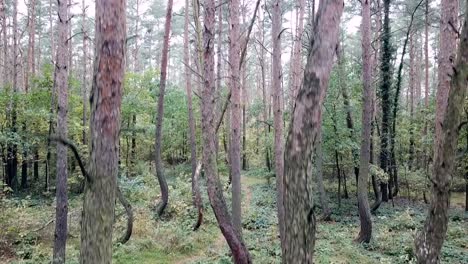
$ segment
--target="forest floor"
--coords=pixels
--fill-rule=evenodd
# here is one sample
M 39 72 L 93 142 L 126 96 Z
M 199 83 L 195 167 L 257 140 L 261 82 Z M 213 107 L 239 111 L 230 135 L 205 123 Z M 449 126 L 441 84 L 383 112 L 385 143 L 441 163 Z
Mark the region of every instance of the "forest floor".
M 175 168 L 167 172 L 170 189 L 169 207 L 163 218 L 156 218 L 152 210 L 159 197 L 158 185 L 153 174 L 143 164 L 139 169 L 138 175 L 130 179 L 120 179 L 121 188 L 132 204 L 135 217 L 133 234 L 129 242 L 124 245 L 115 244 L 114 249 L 113 262 L 119 264 L 173 263 L 180 264 L 231 263 L 229 249 L 218 227 L 207 198 L 205 185 L 202 189 L 204 196 L 205 218 L 203 224 L 198 231 L 191 231 L 196 219 L 196 213 L 191 203 L 189 172 L 186 167 Z M 426 212 L 426 206 L 423 202 L 397 198 L 391 203 L 383 203 L 377 214 L 373 216 L 373 239 L 369 245 L 355 244 L 353 240 L 359 231 L 359 222 L 353 190 L 350 185 L 350 199 L 341 199 L 341 206 L 337 207 L 336 186 L 329 183 L 327 187 L 333 212 L 331 222 L 318 221 L 315 258 L 317 263 L 415 263 L 413 256 L 413 241 L 415 233 L 422 226 Z M 0 199 L 0 263 L 49 263 L 52 251 L 54 226 L 53 218 L 55 205 L 52 193 L 39 196 L 24 196 Z M 268 183 L 268 173 L 261 170 L 252 170 L 242 175 L 243 209 L 243 236 L 254 262 L 262 264 L 280 263 L 280 249 L 277 226 L 274 178 Z M 468 263 L 468 214 L 464 212 L 459 202 L 461 195 L 453 195 L 454 201 L 450 213 L 450 223 L 442 254 L 442 263 Z M 69 208 L 69 234 L 67 246 L 67 263 L 78 263 L 79 247 L 79 225 L 82 196 L 71 194 Z M 124 231 L 126 218 L 120 205 L 116 208 L 115 241 Z M 230 188 L 226 188 L 224 193 L 229 206 Z M 223 185 L 227 180 L 222 177 Z

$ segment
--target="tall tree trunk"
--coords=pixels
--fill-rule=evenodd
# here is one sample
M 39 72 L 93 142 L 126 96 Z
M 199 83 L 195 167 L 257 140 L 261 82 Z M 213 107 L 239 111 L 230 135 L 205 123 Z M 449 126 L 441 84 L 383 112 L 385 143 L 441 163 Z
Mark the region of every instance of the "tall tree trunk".
M 353 142 L 356 133 L 354 128 L 354 124 L 352 114 L 352 110 L 349 98 L 347 85 L 345 77 L 346 76 L 345 72 L 346 72 L 344 61 L 344 48 L 342 44 L 337 50 L 338 67 L 339 75 L 339 79 L 341 94 L 343 96 L 343 100 L 344 108 L 346 112 L 346 124 L 349 131 L 349 137 Z M 358 150 L 354 148 L 352 149 L 353 161 L 353 165 L 354 163 L 353 170 L 355 175 L 356 183 L 357 185 L 358 181 L 359 169 L 358 165 L 359 155 Z
M 453 76 L 454 72 L 453 68 L 454 64 L 454 59 L 456 57 L 457 34 L 452 28 L 457 28 L 458 22 L 458 0 L 441 0 L 440 38 L 440 51 L 438 55 L 438 85 L 436 95 L 436 105 L 435 128 L 435 143 L 437 144 L 440 139 L 442 130 L 442 123 L 444 119 L 450 87 L 451 76 Z
M 439 129 L 434 148 L 434 158 L 433 173 L 431 179 L 432 184 L 431 189 L 431 199 L 428 214 L 423 229 L 417 236 L 415 240 L 416 254 L 418 263 L 440 263 L 440 254 L 446 234 L 448 223 L 448 212 L 450 200 L 450 187 L 455 165 L 455 154 L 458 140 L 460 119 L 468 86 L 468 5 L 466 5 L 464 23 L 454 67 L 452 63 L 454 56 L 451 59 L 444 57 L 453 51 L 447 48 L 454 45 L 452 27 L 448 24 L 456 25 L 457 13 L 457 1 L 450 1 L 442 0 L 441 35 L 440 44 L 441 50 L 439 59 L 439 85 L 437 93 L 440 94 L 444 92 L 440 89 L 449 90 L 447 101 L 444 102 L 438 99 L 438 106 L 436 116 L 442 123 L 436 125 Z M 448 76 L 447 71 L 453 73 Z
M 124 79 L 125 63 L 126 20 L 124 0 L 103 0 L 96 1 L 95 30 L 95 48 L 94 75 L 91 95 L 90 138 L 91 142 L 89 170 L 91 179 L 86 184 L 81 225 L 81 239 L 80 264 L 90 264 L 95 263 L 108 264 L 112 263 L 112 227 L 114 220 L 115 194 L 117 186 L 120 122 L 122 88 Z
M 156 207 L 156 212 L 158 216 L 162 215 L 168 203 L 169 191 L 166 179 L 164 175 L 164 169 L 162 163 L 161 153 L 162 137 L 162 129 L 164 113 L 164 98 L 166 85 L 169 43 L 172 15 L 173 0 L 168 0 L 165 25 L 164 37 L 162 55 L 161 60 L 161 64 L 160 85 L 157 109 L 156 137 L 155 148 L 155 161 L 157 178 L 160 186 L 161 192 L 161 200 Z
M 274 0 L 272 8 L 272 41 L 273 45 L 272 72 L 271 84 L 272 89 L 271 93 L 273 98 L 274 124 L 275 169 L 276 176 L 277 202 L 277 208 L 279 229 L 281 244 L 285 245 L 286 241 L 285 228 L 285 220 L 284 199 L 283 201 L 284 193 L 283 181 L 284 177 L 284 156 L 283 123 L 283 113 L 281 105 L 282 90 L 281 86 L 282 80 L 281 55 L 282 52 L 281 47 L 281 41 L 282 13 L 281 8 L 282 0 Z
M 317 182 L 319 193 L 320 201 L 322 208 L 323 220 L 327 221 L 331 220 L 331 211 L 328 205 L 328 199 L 327 195 L 325 191 L 323 180 L 323 160 L 322 141 L 323 143 L 322 137 L 322 133 L 321 128 L 318 132 L 317 138 L 317 144 L 315 152 L 316 152 L 316 158 Z
M 189 44 L 189 31 L 188 27 L 189 23 L 189 0 L 185 0 L 185 12 L 184 35 L 184 61 L 186 66 L 185 69 L 185 77 L 187 97 L 187 102 L 189 121 L 189 127 L 188 131 L 189 135 L 189 142 L 191 153 L 191 161 L 192 177 L 191 175 L 192 183 L 192 197 L 194 205 L 198 212 L 197 222 L 194 226 L 194 230 L 197 230 L 202 223 L 203 219 L 203 208 L 201 195 L 198 181 L 197 166 L 196 139 L 195 119 L 194 119 L 192 103 L 192 92 L 191 73 L 188 65 L 190 65 Z
M 239 41 L 240 35 L 239 14 L 240 4 L 238 0 L 232 0 L 229 7 L 230 15 L 229 24 L 230 22 L 229 30 L 230 28 L 229 36 L 230 40 L 229 55 L 230 73 L 231 77 L 230 79 L 231 103 L 231 134 L 230 147 L 231 155 L 230 159 L 232 176 L 232 222 L 240 237 L 242 233 L 241 214 L 241 149 L 240 151 L 241 142 L 241 82 L 239 74 L 240 58 L 240 52 Z
M 67 65 L 68 63 L 68 29 L 69 17 L 67 0 L 59 0 L 58 2 L 58 39 L 56 67 L 56 78 L 54 83 L 58 90 L 58 102 L 57 131 L 58 137 L 66 139 L 68 134 L 67 116 L 68 108 L 68 76 L 69 74 Z M 67 234 L 67 223 L 68 205 L 67 182 L 68 175 L 67 164 L 67 147 L 61 144 L 57 144 L 57 158 L 56 181 L 56 215 L 55 236 L 53 258 L 53 263 L 65 263 L 65 258 Z
M 263 48 L 264 44 L 265 35 L 264 28 L 264 18 L 262 12 L 259 15 L 259 37 L 260 45 L 259 50 L 260 48 L 259 62 L 261 73 L 261 83 L 262 95 L 263 109 L 262 114 L 264 125 L 264 134 L 265 156 L 265 165 L 271 172 L 271 167 L 270 149 L 268 141 L 268 136 L 270 132 L 270 126 L 268 122 L 268 112 L 269 106 L 267 98 L 268 98 L 266 86 L 266 73 L 265 66 L 266 68 L 265 57 L 265 52 Z
M 360 231 L 356 241 L 362 243 L 369 243 L 372 236 L 372 224 L 370 215 L 370 211 L 368 199 L 368 191 L 367 187 L 369 170 L 370 148 L 372 119 L 373 114 L 372 103 L 373 96 L 372 81 L 371 52 L 371 25 L 370 4 L 370 0 L 364 0 L 361 2 L 362 6 L 362 48 L 363 82 L 364 86 L 363 93 L 362 136 L 360 155 L 360 165 L 357 191 L 358 193 L 358 208 L 360 223 Z
M 391 64 L 392 50 L 390 42 L 391 38 L 389 15 L 390 9 L 390 0 L 384 0 L 384 19 L 382 37 L 381 62 L 380 68 L 381 76 L 380 89 L 382 113 L 382 124 L 380 137 L 381 141 L 380 156 L 380 166 L 385 172 L 389 173 L 389 163 L 390 155 L 388 146 L 389 141 L 390 107 L 391 109 L 390 100 L 390 93 L 392 77 L 391 69 L 392 65 Z M 388 199 L 388 183 L 382 181 L 380 184 L 382 196 L 382 200 L 387 203 Z M 393 181 L 389 178 L 389 182 Z
M 88 37 L 86 27 L 86 9 L 85 0 L 82 0 L 82 21 L 81 28 L 83 36 L 82 47 L 83 51 L 82 80 L 82 87 L 81 85 L 82 93 L 83 110 L 82 119 L 82 144 L 87 146 L 87 136 L 86 132 L 87 116 L 87 104 L 88 100 L 87 95 L 87 61 L 88 63 L 87 55 L 88 57 L 87 50 L 87 41 Z
M 5 0 L 1 0 L 0 3 L 0 14 L 2 33 L 2 37 L 3 55 L 2 53 L 3 61 L 2 81 L 2 85 L 5 87 L 9 82 L 9 80 L 8 67 L 7 66 L 9 62 L 8 49 L 8 40 L 7 31 L 6 10 L 6 5 Z
M 16 95 L 18 92 L 18 61 L 17 63 L 18 55 L 18 28 L 17 15 L 18 1 L 14 0 L 13 3 L 13 66 L 12 68 L 13 72 L 12 76 L 13 80 L 13 92 L 14 96 L 9 107 L 11 121 L 10 125 L 10 129 L 12 133 L 17 133 L 17 100 Z M 11 187 L 13 190 L 17 190 L 18 186 L 17 171 L 17 167 L 18 163 L 17 158 L 17 143 L 14 142 L 7 145 L 7 185 Z
M 297 8 L 299 12 L 297 17 L 296 32 L 294 41 L 292 61 L 291 60 L 292 66 L 292 87 L 290 88 L 293 96 L 291 102 L 292 100 L 291 111 L 294 106 L 294 102 L 301 85 L 302 79 L 301 79 L 303 71 L 302 68 L 302 51 L 303 29 L 304 28 L 303 24 L 305 8 L 305 0 L 298 0 L 297 3 Z
M 339 35 L 339 24 L 343 9 L 343 0 L 331 0 L 320 2 L 313 34 L 314 38 L 311 42 L 311 48 L 305 71 L 303 85 L 297 96 L 286 144 L 284 159 L 284 184 L 285 234 L 284 243 L 282 243 L 283 263 L 312 263 L 315 241 L 315 230 L 316 226 L 312 198 L 308 188 L 311 181 L 305 171 L 311 154 L 317 143 L 317 134 L 319 129 L 322 112 L 322 105 L 326 92 Z
M 231 250 L 235 263 L 251 263 L 250 257 L 246 247 L 233 224 L 225 201 L 223 196 L 221 183 L 218 176 L 217 171 L 215 138 L 215 131 L 217 124 L 217 114 L 214 112 L 215 108 L 214 51 L 215 17 L 215 0 L 204 0 L 204 6 L 203 55 L 203 78 L 204 88 L 202 94 L 202 136 L 204 145 L 203 150 L 203 163 L 207 179 L 208 196 L 219 226 Z

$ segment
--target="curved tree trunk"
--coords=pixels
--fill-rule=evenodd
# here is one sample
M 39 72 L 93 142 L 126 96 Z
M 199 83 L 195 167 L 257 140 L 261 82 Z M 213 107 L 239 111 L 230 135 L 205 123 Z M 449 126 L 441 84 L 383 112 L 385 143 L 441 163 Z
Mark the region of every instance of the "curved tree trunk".
M 127 201 L 125 197 L 121 191 L 119 186 L 117 185 L 116 193 L 119 201 L 121 203 L 125 210 L 127 215 L 127 225 L 126 230 L 123 236 L 119 239 L 118 243 L 125 244 L 129 240 L 132 234 L 133 228 L 133 223 L 134 219 L 133 212 L 131 204 Z
M 455 165 L 455 154 L 459 132 L 458 128 L 468 85 L 468 6 L 466 4 L 465 19 L 459 45 L 456 64 L 452 66 L 453 56 L 445 57 L 454 51 L 448 48 L 453 47 L 455 35 L 450 24 L 457 25 L 457 1 L 442 0 L 441 30 L 439 68 L 439 84 L 437 94 L 444 93 L 449 90 L 445 102 L 438 96 L 437 105 L 436 122 L 441 122 L 436 124 L 436 139 L 434 147 L 434 159 L 433 172 L 431 180 L 431 199 L 427 218 L 422 231 L 417 236 L 415 240 L 417 263 L 439 263 L 441 250 L 447 232 L 450 189 L 450 185 Z
M 69 17 L 67 0 L 58 0 L 58 28 L 59 34 L 57 42 L 58 43 L 57 50 L 56 73 L 55 85 L 58 90 L 58 106 L 57 133 L 60 138 L 67 138 L 67 134 L 68 90 L 68 40 L 68 21 Z M 65 263 L 65 258 L 67 234 L 67 222 L 68 206 L 67 183 L 68 173 L 67 162 L 67 147 L 61 144 L 57 144 L 57 151 L 56 190 L 56 218 L 55 235 L 53 255 L 53 263 Z
M 313 150 L 317 143 L 317 134 L 321 124 L 322 106 L 328 85 L 339 34 L 339 24 L 343 9 L 343 0 L 330 0 L 320 2 L 313 34 L 314 38 L 311 42 L 311 49 L 305 69 L 303 85 L 299 91 L 296 100 L 291 123 L 286 143 L 284 159 L 284 185 L 285 237 L 282 246 L 282 254 L 283 263 L 289 264 L 298 263 L 313 263 L 313 256 L 315 241 L 315 230 L 316 226 L 312 198 L 308 186 L 312 180 L 305 171 Z
M 117 182 L 119 151 L 119 138 L 121 118 L 121 104 L 122 88 L 124 80 L 125 62 L 126 21 L 124 0 L 103 0 L 96 1 L 95 32 L 95 48 L 94 75 L 91 96 L 90 137 L 91 142 L 89 169 L 89 178 L 87 182 L 84 197 L 81 228 L 80 264 L 110 264 L 112 260 L 112 227 L 114 220 L 115 194 L 117 187 Z
M 161 153 L 162 137 L 162 128 L 164 112 L 164 98 L 166 85 L 167 71 L 170 32 L 171 28 L 172 10 L 173 0 L 168 0 L 166 15 L 165 29 L 162 54 L 161 61 L 161 69 L 159 89 L 159 93 L 157 109 L 156 137 L 155 148 L 155 157 L 156 173 L 158 181 L 160 186 L 161 192 L 161 201 L 157 204 L 156 208 L 156 212 L 158 216 L 162 215 L 168 203 L 169 191 L 166 179 L 164 175 L 164 169 L 162 163 Z
M 204 63 L 203 68 L 203 78 L 204 88 L 202 94 L 202 124 L 203 152 L 203 164 L 207 179 L 208 193 L 209 199 L 219 226 L 231 250 L 235 263 L 251 263 L 250 257 L 247 248 L 233 225 L 226 203 L 223 196 L 221 183 L 217 174 L 216 152 L 215 139 L 214 140 L 217 123 L 217 116 L 215 112 L 215 104 L 214 55 L 215 11 L 215 0 L 204 0 L 204 9 L 203 54 Z
M 372 224 L 368 199 L 368 188 L 367 188 L 369 169 L 370 151 L 372 118 L 373 114 L 372 103 L 373 96 L 372 81 L 371 54 L 371 29 L 370 0 L 364 0 L 361 2 L 362 6 L 362 49 L 363 80 L 364 86 L 363 93 L 362 136 L 360 155 L 360 162 L 357 192 L 358 192 L 358 208 L 360 223 L 360 231 L 356 241 L 362 243 L 369 243 L 372 236 Z

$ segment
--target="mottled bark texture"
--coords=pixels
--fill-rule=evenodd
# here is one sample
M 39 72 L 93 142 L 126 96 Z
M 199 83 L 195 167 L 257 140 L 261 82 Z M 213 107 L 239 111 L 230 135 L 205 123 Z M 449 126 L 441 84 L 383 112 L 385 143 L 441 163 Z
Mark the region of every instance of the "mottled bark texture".
M 164 99 L 166 84 L 167 74 L 167 70 L 169 46 L 169 42 L 171 26 L 172 14 L 172 10 L 173 0 L 168 0 L 166 15 L 165 27 L 163 45 L 162 55 L 161 60 L 161 68 L 159 88 L 159 92 L 157 108 L 156 134 L 155 151 L 155 157 L 156 175 L 160 186 L 161 194 L 161 200 L 156 206 L 156 214 L 161 217 L 168 203 L 169 194 L 169 190 L 167 182 L 164 174 L 164 170 L 162 162 L 161 154 L 162 136 L 162 130 L 164 111 Z
M 456 63 L 453 68 L 449 65 L 445 65 L 443 61 L 439 61 L 439 71 L 444 75 L 450 74 L 445 71 L 449 69 L 452 74 L 448 77 L 449 83 L 444 83 L 447 79 L 439 74 L 439 85 L 438 89 L 449 89 L 445 108 L 441 104 L 437 109 L 437 116 L 442 116 L 440 126 L 439 136 L 435 142 L 434 149 L 434 159 L 433 172 L 430 178 L 431 183 L 431 199 L 428 214 L 423 229 L 417 236 L 415 242 L 417 259 L 418 263 L 431 264 L 440 262 L 440 254 L 446 234 L 448 223 L 448 216 L 450 189 L 451 180 L 454 172 L 455 162 L 455 154 L 459 132 L 459 127 L 460 119 L 463 108 L 468 85 L 468 5 L 466 5 L 465 18 L 457 55 Z M 451 31 L 451 27 L 443 24 L 449 23 L 447 19 L 453 14 L 453 8 L 457 5 L 457 1 L 448 1 L 442 0 L 441 38 L 441 55 L 452 50 L 445 50 L 451 40 L 448 35 L 446 39 L 443 38 L 447 32 L 443 34 L 444 28 Z M 443 115 L 438 112 L 443 110 Z M 446 64 L 451 61 L 445 61 Z
M 240 53 L 239 40 L 240 36 L 239 19 L 240 5 L 239 0 L 231 0 L 229 7 L 230 12 L 229 25 L 229 54 L 230 76 L 229 82 L 231 94 L 231 101 L 230 106 L 231 110 L 230 157 L 232 180 L 232 221 L 235 228 L 239 235 L 241 236 L 242 232 L 241 215 L 241 184 L 240 180 L 241 166 L 241 152 L 240 148 L 241 142 L 241 86 L 239 66 L 240 64 Z
M 58 0 L 58 21 L 57 57 L 55 71 L 56 76 L 54 85 L 57 87 L 58 95 L 58 102 L 57 133 L 60 138 L 67 138 L 68 130 L 67 120 L 68 104 L 68 26 L 68 13 L 67 0 Z M 56 214 L 53 256 L 53 263 L 65 263 L 65 258 L 67 234 L 67 222 L 68 206 L 67 183 L 68 174 L 67 165 L 67 147 L 61 144 L 57 144 L 56 193 Z
M 284 183 L 285 237 L 282 244 L 283 262 L 288 264 L 297 263 L 312 264 L 313 260 L 316 224 L 311 193 L 308 187 L 312 181 L 306 171 L 310 156 L 317 143 L 317 138 L 322 112 L 321 108 L 326 92 L 338 40 L 340 19 L 343 11 L 343 0 L 329 0 L 320 2 L 317 14 L 310 51 L 305 69 L 303 85 L 299 91 L 296 100 L 286 144 L 284 159 L 285 164 Z
M 453 68 L 456 56 L 457 32 L 453 30 L 458 26 L 458 0 L 442 0 L 440 5 L 441 11 L 439 42 L 438 67 L 438 84 L 436 94 L 436 105 L 435 128 L 435 143 L 440 140 L 442 129 L 442 124 L 444 119 L 450 87 L 451 79 L 454 73 L 454 68 Z
M 282 20 L 281 5 L 282 1 L 278 0 L 274 0 L 272 8 L 272 39 L 273 47 L 272 68 L 271 93 L 273 100 L 274 130 L 275 171 L 276 177 L 277 199 L 277 205 L 278 223 L 281 242 L 283 245 L 285 242 L 285 233 L 284 219 L 285 215 L 283 202 L 284 192 L 283 184 L 284 170 L 284 150 L 283 127 L 282 94 L 282 78 L 281 55 L 282 52 L 281 47 L 281 29 L 282 25 L 281 20 Z
M 371 53 L 372 49 L 371 44 L 371 29 L 370 0 L 362 0 L 362 22 L 361 26 L 362 38 L 362 44 L 363 86 L 364 84 L 363 95 L 362 130 L 360 157 L 360 162 L 358 182 L 358 208 L 360 223 L 360 231 L 356 241 L 359 242 L 369 243 L 372 236 L 372 226 L 369 203 L 368 200 L 368 190 L 367 186 L 368 182 L 369 166 L 370 153 L 371 131 L 371 125 L 373 113 L 372 105 L 373 93 L 372 82 Z
M 89 174 L 90 178 L 87 182 L 85 189 L 81 228 L 80 264 L 92 264 L 97 263 L 104 264 L 112 262 L 112 228 L 114 220 L 115 197 L 118 168 L 119 144 L 122 90 L 124 76 L 125 64 L 126 18 L 125 14 L 126 6 L 125 0 L 102 0 L 96 2 L 95 27 L 95 51 L 94 72 L 91 96 L 90 135 L 90 151 Z
M 217 171 L 215 136 L 215 131 L 217 124 L 215 109 L 215 93 L 214 50 L 215 18 L 215 0 L 204 0 L 203 55 L 204 64 L 203 67 L 203 83 L 204 85 L 202 93 L 202 137 L 204 146 L 203 149 L 203 164 L 207 180 L 208 196 L 219 226 L 231 250 L 235 263 L 251 263 L 250 257 L 247 248 L 233 226 L 226 202 L 223 196 L 221 183 Z
M 189 0 L 185 0 L 185 11 L 184 34 L 184 61 L 186 66 L 185 69 L 185 79 L 186 85 L 189 128 L 188 130 L 189 136 L 189 142 L 191 153 L 191 165 L 192 173 L 191 177 L 192 181 L 192 198 L 194 205 L 197 210 L 198 214 L 197 221 L 194 226 L 194 230 L 198 229 L 202 223 L 203 219 L 203 207 L 201 195 L 198 181 L 199 171 L 201 168 L 201 161 L 200 164 L 199 169 L 197 169 L 196 137 L 195 122 L 193 113 L 192 94 L 191 71 L 188 65 L 190 65 L 189 42 Z

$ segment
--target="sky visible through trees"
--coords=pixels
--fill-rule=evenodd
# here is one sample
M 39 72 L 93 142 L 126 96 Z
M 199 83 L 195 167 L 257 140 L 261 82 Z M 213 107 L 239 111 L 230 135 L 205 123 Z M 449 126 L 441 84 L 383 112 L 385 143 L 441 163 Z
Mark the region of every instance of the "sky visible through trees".
M 464 0 L 166 0 L 0 0 L 0 263 L 240 263 L 468 263 L 468 214 L 468 3 Z

